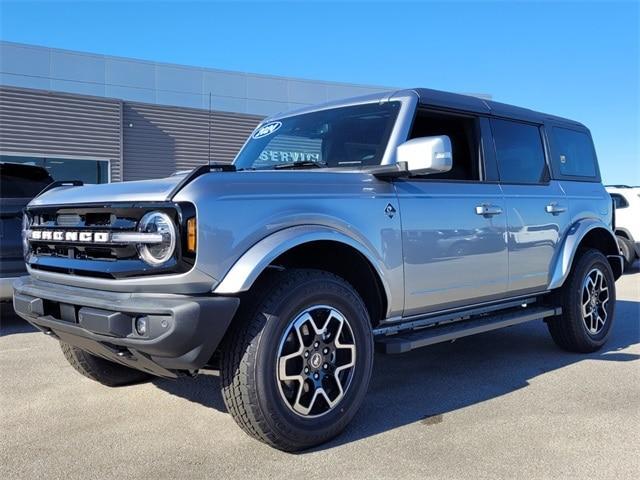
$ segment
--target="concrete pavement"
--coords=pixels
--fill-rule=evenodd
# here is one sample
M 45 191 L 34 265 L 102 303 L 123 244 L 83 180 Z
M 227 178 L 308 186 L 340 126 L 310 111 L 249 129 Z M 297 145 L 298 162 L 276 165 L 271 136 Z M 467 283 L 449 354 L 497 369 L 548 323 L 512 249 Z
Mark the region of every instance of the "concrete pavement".
M 55 341 L 43 336 L 3 307 L 0 342 L 0 478 L 96 479 L 115 478 L 311 478 L 315 479 L 388 478 L 571 478 L 628 479 L 640 476 L 640 273 L 637 268 L 618 282 L 617 314 L 611 339 L 602 351 L 588 355 L 569 354 L 555 348 L 543 322 L 534 322 L 396 356 L 378 356 L 373 379 L 365 404 L 347 431 L 331 443 L 302 454 L 285 454 L 260 444 L 243 434 L 226 412 L 218 389 L 219 381 L 214 373 L 177 381 L 158 380 L 142 385 L 109 389 L 80 376 L 67 364 Z

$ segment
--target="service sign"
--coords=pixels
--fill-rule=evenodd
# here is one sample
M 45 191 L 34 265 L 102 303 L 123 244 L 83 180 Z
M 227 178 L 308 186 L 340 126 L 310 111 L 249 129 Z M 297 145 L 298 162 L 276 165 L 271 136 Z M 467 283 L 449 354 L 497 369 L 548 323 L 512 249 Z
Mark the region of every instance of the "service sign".
M 265 150 L 260 153 L 259 158 L 261 162 L 284 163 L 310 161 L 319 162 L 320 160 L 320 154 L 309 152 L 285 150 Z

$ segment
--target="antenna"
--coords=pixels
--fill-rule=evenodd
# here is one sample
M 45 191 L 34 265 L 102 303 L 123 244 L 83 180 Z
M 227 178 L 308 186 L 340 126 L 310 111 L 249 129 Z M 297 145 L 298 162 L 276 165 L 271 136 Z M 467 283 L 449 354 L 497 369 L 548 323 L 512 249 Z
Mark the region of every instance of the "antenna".
M 211 165 L 211 137 L 212 115 L 212 101 L 211 92 L 209 92 L 208 118 L 208 163 L 210 167 Z

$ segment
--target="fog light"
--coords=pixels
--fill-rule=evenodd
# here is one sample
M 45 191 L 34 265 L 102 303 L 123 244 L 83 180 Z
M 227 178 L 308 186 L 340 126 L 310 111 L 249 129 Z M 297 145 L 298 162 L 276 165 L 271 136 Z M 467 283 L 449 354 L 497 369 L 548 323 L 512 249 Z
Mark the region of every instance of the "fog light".
M 145 317 L 138 317 L 135 321 L 135 328 L 138 335 L 142 336 L 146 335 L 147 331 L 147 318 Z

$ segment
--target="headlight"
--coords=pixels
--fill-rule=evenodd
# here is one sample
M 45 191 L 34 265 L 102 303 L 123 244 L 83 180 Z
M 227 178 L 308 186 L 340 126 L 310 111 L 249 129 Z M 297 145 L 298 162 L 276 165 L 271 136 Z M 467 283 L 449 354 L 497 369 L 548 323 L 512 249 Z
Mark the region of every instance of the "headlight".
M 150 265 L 157 266 L 167 262 L 172 256 L 174 252 L 176 243 L 176 229 L 170 217 L 165 213 L 154 211 L 144 215 L 139 224 L 138 231 L 145 233 L 157 233 L 162 235 L 162 241 L 158 243 L 148 244 L 138 244 L 138 250 L 141 258 Z

